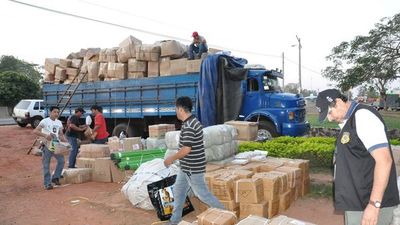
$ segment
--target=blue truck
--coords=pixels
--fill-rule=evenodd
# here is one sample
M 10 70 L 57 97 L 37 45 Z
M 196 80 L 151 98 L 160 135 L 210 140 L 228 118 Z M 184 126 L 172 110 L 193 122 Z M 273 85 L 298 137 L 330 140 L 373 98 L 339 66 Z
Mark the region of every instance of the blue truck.
M 200 73 L 192 73 L 170 76 L 164 76 L 135 79 L 81 83 L 75 92 L 66 108 L 60 116 L 60 119 L 65 121 L 68 116 L 74 113 L 76 107 L 83 107 L 88 114 L 92 105 L 97 104 L 103 107 L 103 114 L 106 120 L 108 130 L 110 134 L 118 136 L 124 129 L 129 136 L 138 136 L 147 137 L 149 125 L 165 123 L 174 123 L 179 127 L 175 111 L 175 100 L 181 96 L 188 96 L 197 104 L 198 97 Z M 259 139 L 267 139 L 281 135 L 296 136 L 301 136 L 308 133 L 310 125 L 306 120 L 305 101 L 301 95 L 282 93 L 278 80 L 283 78 L 282 74 L 275 70 L 255 69 L 248 69 L 247 78 L 241 81 L 240 90 L 243 96 L 241 107 L 237 120 L 250 121 L 259 121 Z M 43 84 L 43 97 L 47 109 L 52 105 L 56 105 L 68 87 L 64 84 Z M 197 114 L 197 109 L 192 113 Z

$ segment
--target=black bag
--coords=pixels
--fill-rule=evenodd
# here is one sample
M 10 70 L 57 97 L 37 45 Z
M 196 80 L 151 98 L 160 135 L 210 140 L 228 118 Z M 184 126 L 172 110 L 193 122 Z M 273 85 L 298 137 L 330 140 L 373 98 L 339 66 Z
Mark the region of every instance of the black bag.
M 172 187 L 175 182 L 177 175 L 174 175 L 155 182 L 147 185 L 147 187 L 150 199 L 152 204 L 156 210 L 158 218 L 163 221 L 165 220 L 169 220 L 172 215 L 174 198 L 173 197 Z M 191 203 L 188 197 L 186 197 L 186 201 L 183 208 L 182 216 L 194 211 L 193 205 Z

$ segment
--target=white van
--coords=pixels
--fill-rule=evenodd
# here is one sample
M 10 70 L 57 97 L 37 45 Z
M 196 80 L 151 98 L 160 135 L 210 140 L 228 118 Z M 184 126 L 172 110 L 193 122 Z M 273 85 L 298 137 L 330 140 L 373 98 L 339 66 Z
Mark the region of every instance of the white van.
M 44 111 L 45 113 L 44 107 L 43 100 L 39 99 L 23 99 L 14 107 L 12 116 L 13 118 L 20 127 L 26 127 L 28 123 L 29 125 L 30 123 L 33 128 L 36 128 L 44 117 Z

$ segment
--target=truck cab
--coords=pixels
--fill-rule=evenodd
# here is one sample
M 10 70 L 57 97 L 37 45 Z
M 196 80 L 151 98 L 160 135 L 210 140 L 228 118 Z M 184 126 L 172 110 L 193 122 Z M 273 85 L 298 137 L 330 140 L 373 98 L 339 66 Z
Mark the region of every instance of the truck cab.
M 274 70 L 256 69 L 250 69 L 246 80 L 242 82 L 243 102 L 240 114 L 239 119 L 247 121 L 254 121 L 259 123 L 258 139 L 264 140 L 283 135 L 292 136 L 299 136 L 304 135 L 309 131 L 310 127 L 309 123 L 305 119 L 306 114 L 305 107 L 305 100 L 301 95 L 297 94 L 283 93 L 280 84 L 284 74 Z

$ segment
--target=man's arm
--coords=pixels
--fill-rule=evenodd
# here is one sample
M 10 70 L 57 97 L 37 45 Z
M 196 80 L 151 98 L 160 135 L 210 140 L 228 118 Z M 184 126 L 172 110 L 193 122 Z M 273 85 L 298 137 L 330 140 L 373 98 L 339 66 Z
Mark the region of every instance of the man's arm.
M 183 146 L 178 152 L 171 156 L 166 159 L 165 158 L 164 165 L 167 167 L 173 163 L 176 160 L 180 159 L 184 157 L 191 152 L 191 147 L 185 146 Z
M 40 137 L 44 137 L 45 138 L 49 141 L 53 140 L 52 139 L 51 135 L 43 133 L 42 131 L 43 127 L 43 125 L 39 124 L 33 131 L 34 134 Z
M 72 123 L 70 124 L 70 128 L 76 131 L 85 131 L 87 127 L 86 126 L 82 127 L 79 127 Z

